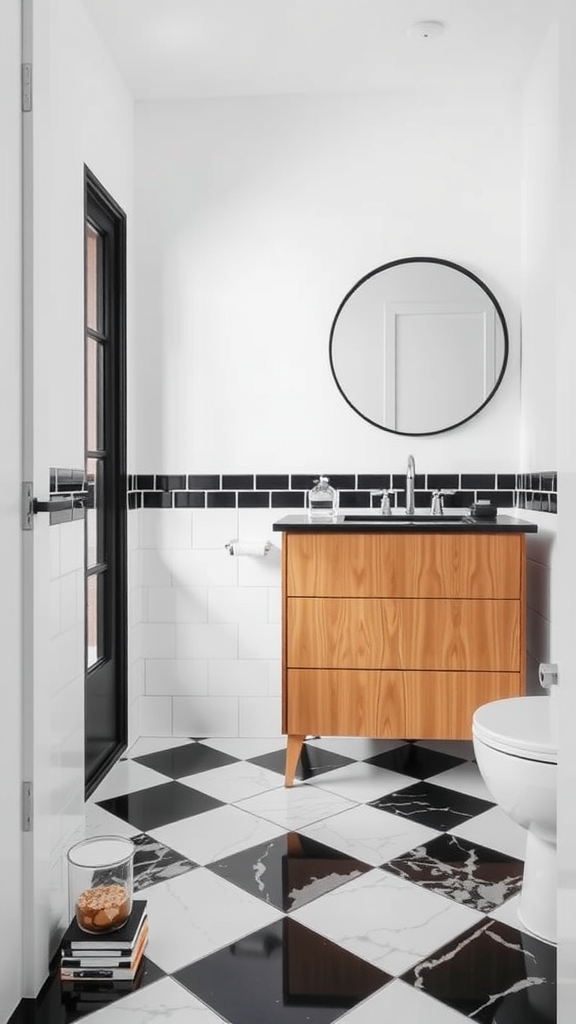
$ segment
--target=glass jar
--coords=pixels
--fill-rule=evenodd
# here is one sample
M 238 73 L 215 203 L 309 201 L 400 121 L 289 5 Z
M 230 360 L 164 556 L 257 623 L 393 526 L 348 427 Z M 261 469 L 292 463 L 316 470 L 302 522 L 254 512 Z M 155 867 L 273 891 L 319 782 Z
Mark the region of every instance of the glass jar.
M 329 478 L 325 476 L 321 476 L 315 482 L 315 486 L 308 492 L 308 518 L 312 520 L 316 519 L 321 520 L 334 519 L 338 511 L 339 503 L 339 497 L 338 493 L 329 483 Z
M 99 836 L 76 843 L 67 853 L 70 915 L 74 915 L 78 926 L 84 931 L 97 934 L 116 930 L 125 924 L 132 910 L 134 845 L 129 839 L 113 836 Z

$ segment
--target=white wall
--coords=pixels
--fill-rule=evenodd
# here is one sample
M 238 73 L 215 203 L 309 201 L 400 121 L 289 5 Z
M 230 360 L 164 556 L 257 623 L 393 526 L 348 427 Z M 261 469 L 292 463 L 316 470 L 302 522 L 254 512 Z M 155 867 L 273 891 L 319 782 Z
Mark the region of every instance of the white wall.
M 88 165 L 130 216 L 132 207 L 132 102 L 81 5 L 73 0 L 34 0 L 34 102 L 34 304 L 34 479 L 36 496 L 47 497 L 50 467 L 82 468 L 84 463 L 84 291 L 83 268 L 84 226 L 84 164 Z M 25 697 L 27 704 L 23 776 L 34 780 L 34 831 L 26 837 L 25 926 L 28 930 L 23 982 L 24 996 L 34 996 L 45 979 L 50 956 L 55 952 L 68 918 L 65 853 L 78 834 L 84 803 L 84 606 L 83 601 L 84 529 L 78 522 L 50 528 L 45 515 L 35 517 L 33 594 L 28 611 L 33 615 L 34 642 L 33 677 L 26 678 Z
M 558 880 L 558 1019 L 562 1024 L 573 1020 L 576 1001 L 576 836 L 574 828 L 574 791 L 576 787 L 576 759 L 574 755 L 574 724 L 576 720 L 576 656 L 574 652 L 574 577 L 576 565 L 576 535 L 572 518 L 576 502 L 576 417 L 574 395 L 576 384 L 576 347 L 574 343 L 574 291 L 576 276 L 576 72 L 571 44 L 576 30 L 576 11 L 572 0 L 561 0 L 559 21 L 541 45 L 526 85 L 524 115 L 524 151 L 523 348 L 521 439 L 523 468 L 544 464 L 558 467 L 559 504 L 557 517 L 550 517 L 555 534 L 550 548 L 551 564 L 542 548 L 528 573 L 540 594 L 541 620 L 531 611 L 529 616 L 535 647 L 549 651 L 550 660 L 558 663 L 559 747 L 558 822 L 559 875 Z M 546 578 L 549 568 L 549 595 L 546 599 Z M 550 621 L 546 623 L 546 608 L 550 608 Z
M 132 363 L 131 420 L 133 435 L 130 465 L 133 472 L 313 472 L 328 464 L 331 472 L 402 470 L 410 449 L 422 470 L 510 470 L 517 465 L 518 382 L 519 374 L 520 132 L 519 97 L 511 93 L 495 100 L 401 94 L 383 97 L 281 97 L 136 104 L 136 276 L 135 333 L 139 344 Z M 344 294 L 366 272 L 391 259 L 411 255 L 437 255 L 463 264 L 483 278 L 502 303 L 511 333 L 510 369 L 496 398 L 480 416 L 457 431 L 432 438 L 403 439 L 377 430 L 354 414 L 338 393 L 328 367 L 328 340 L 331 321 Z
M 556 418 L 554 414 L 556 389 L 556 295 L 558 262 L 559 198 L 558 194 L 559 142 L 558 27 L 554 24 L 543 41 L 532 65 L 524 90 L 523 123 L 522 202 L 523 208 L 522 267 L 522 390 L 520 427 L 521 443 L 521 468 L 529 470 L 537 466 L 543 469 L 557 466 Z
M 2 312 L 2 330 L 0 392 L 0 432 L 4 441 L 0 470 L 0 564 L 2 568 L 2 587 L 0 591 L 0 637 L 2 652 L 2 690 L 0 728 L 0 818 L 2 824 L 2 841 L 0 845 L 0 904 L 11 935 L 0 958 L 0 1020 L 7 1020 L 21 997 L 21 942 L 22 938 L 20 897 L 21 879 L 21 777 L 18 769 L 21 759 L 21 561 L 19 500 L 21 475 L 20 334 L 20 77 L 20 0 L 6 0 L 0 6 L 0 130 L 2 142 L 0 149 L 0 308 Z
M 140 521 L 140 550 L 131 553 L 138 566 L 143 623 L 136 627 L 144 669 L 144 695 L 141 702 L 140 731 L 143 735 L 279 736 L 281 731 L 280 702 L 280 535 L 272 533 L 271 524 L 283 511 L 270 509 L 166 510 L 151 509 L 133 513 Z M 270 552 L 264 557 L 231 557 L 223 545 L 238 536 L 245 540 L 271 540 Z
M 576 762 L 574 736 L 576 717 L 576 656 L 574 648 L 574 579 L 576 567 L 576 532 L 574 528 L 574 509 L 576 505 L 576 405 L 574 401 L 576 386 L 576 347 L 574 339 L 574 297 L 576 277 L 576 69 L 572 44 L 576 33 L 576 9 L 570 0 L 561 0 L 561 18 L 559 38 L 560 68 L 559 113 L 559 161 L 558 194 L 559 228 L 557 294 L 557 416 L 559 481 L 562 497 L 558 519 L 558 571 L 555 577 L 555 658 L 559 665 L 560 745 L 558 809 L 559 875 L 558 913 L 560 941 L 559 954 L 559 1020 L 563 1023 L 573 1020 L 576 1003 L 576 831 L 574 827 L 574 793 L 576 789 Z
M 133 473 L 403 472 L 409 450 L 415 454 L 418 471 L 512 472 L 518 469 L 521 97 L 512 93 L 494 100 L 420 95 L 262 98 L 136 104 L 135 191 L 135 295 L 130 404 L 132 442 L 129 464 Z M 131 576 L 138 593 L 130 646 L 139 652 L 138 678 L 143 681 L 140 729 L 171 734 L 280 734 L 279 536 L 270 527 L 284 510 L 142 510 L 137 512 L 142 549 L 133 552 Z M 356 416 L 336 391 L 328 365 L 328 340 L 332 319 L 345 292 L 366 272 L 393 258 L 434 254 L 463 264 L 484 279 L 503 305 L 511 337 L 510 367 L 497 397 L 478 418 L 454 432 L 431 438 L 403 438 L 379 431 Z M 230 559 L 223 546 L 233 537 L 273 540 L 274 548 L 266 560 Z

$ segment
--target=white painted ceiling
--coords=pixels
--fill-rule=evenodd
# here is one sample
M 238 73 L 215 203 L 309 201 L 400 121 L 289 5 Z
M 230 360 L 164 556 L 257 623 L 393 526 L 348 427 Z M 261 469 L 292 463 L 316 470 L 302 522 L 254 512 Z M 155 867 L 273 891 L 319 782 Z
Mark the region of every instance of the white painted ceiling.
M 135 98 L 177 98 L 275 94 L 392 91 L 423 88 L 490 90 L 519 85 L 554 15 L 557 0 L 84 0 L 85 6 Z M 424 40 L 410 37 L 408 29 L 421 19 L 445 22 L 445 32 L 437 38 Z

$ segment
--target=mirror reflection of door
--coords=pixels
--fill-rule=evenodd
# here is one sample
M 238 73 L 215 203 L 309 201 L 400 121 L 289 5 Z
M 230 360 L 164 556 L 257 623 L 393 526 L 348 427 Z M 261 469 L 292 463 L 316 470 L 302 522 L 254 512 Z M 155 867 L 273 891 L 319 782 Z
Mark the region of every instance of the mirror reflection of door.
M 494 387 L 497 376 L 495 364 L 495 322 L 494 309 L 487 295 L 475 303 L 441 302 L 386 303 L 384 317 L 384 376 L 382 422 L 390 429 L 402 432 L 427 432 L 431 425 L 464 421 L 471 410 L 481 407 Z
M 125 465 L 125 216 L 90 172 L 86 171 L 85 232 L 85 467 L 89 497 L 86 524 L 85 600 L 86 604 L 85 677 L 85 774 L 87 795 L 92 791 L 126 746 L 127 735 L 126 578 Z

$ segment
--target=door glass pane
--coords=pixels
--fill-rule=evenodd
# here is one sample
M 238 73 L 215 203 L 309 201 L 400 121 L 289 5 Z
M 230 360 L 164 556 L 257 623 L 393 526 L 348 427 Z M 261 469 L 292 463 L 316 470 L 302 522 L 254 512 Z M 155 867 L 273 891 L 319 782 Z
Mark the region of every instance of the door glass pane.
M 104 471 L 103 460 L 99 459 L 89 458 L 86 463 L 88 498 L 86 516 L 86 564 L 88 569 L 105 560 L 102 514 L 104 505 Z
M 85 410 L 86 422 L 86 446 L 89 451 L 102 450 L 104 441 L 103 436 L 103 420 L 102 411 L 103 389 L 104 354 L 102 343 L 89 336 L 86 339 L 86 406 Z
M 86 323 L 88 328 L 96 330 L 102 330 L 102 318 L 101 314 L 102 304 L 99 295 L 99 280 L 101 272 L 102 254 L 102 238 L 92 225 L 86 224 L 86 255 L 85 278 L 86 310 Z
M 87 641 L 86 646 L 87 668 L 91 667 L 104 656 L 103 629 L 103 600 L 105 580 L 105 574 L 99 573 L 87 577 L 86 590 L 87 603 L 86 612 L 86 619 Z

